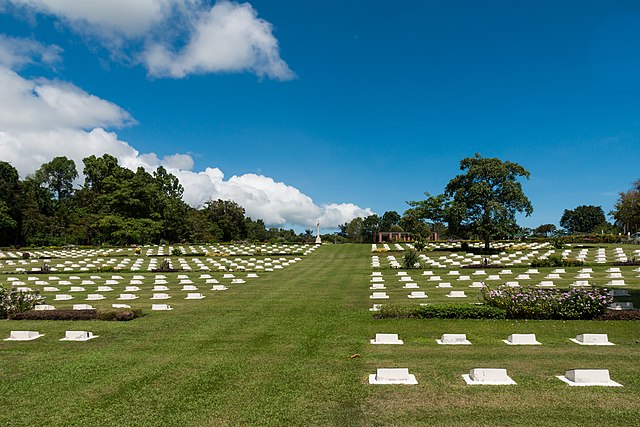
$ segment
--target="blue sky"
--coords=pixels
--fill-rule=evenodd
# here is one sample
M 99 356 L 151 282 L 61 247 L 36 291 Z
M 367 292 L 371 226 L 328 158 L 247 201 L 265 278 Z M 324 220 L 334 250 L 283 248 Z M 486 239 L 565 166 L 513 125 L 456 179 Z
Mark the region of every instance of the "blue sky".
M 428 1 L 327 1 L 321 2 L 253 1 L 249 4 L 192 0 L 112 0 L 107 12 L 61 0 L 0 0 L 0 64 L 8 70 L 12 89 L 19 82 L 41 89 L 2 97 L 5 111 L 29 111 L 33 102 L 45 103 L 47 108 L 16 128 L 15 119 L 0 121 L 0 158 L 12 161 L 24 176 L 55 155 L 67 155 L 79 159 L 91 152 L 110 151 L 129 167 L 174 166 L 195 205 L 209 197 L 234 198 L 254 217 L 264 217 L 270 224 L 307 227 L 319 217 L 325 226 L 334 226 L 357 215 L 407 209 L 406 201 L 420 199 L 425 191 L 437 194 L 458 171 L 460 159 L 478 154 L 520 163 L 531 172 L 531 179 L 522 184 L 534 207 L 533 217 L 521 219 L 522 226 L 558 223 L 563 210 L 590 203 L 611 211 L 619 193 L 640 177 L 640 3 L 629 1 L 586 2 Z M 28 127 L 30 123 L 42 132 L 35 137 Z M 247 47 L 249 56 L 234 58 Z

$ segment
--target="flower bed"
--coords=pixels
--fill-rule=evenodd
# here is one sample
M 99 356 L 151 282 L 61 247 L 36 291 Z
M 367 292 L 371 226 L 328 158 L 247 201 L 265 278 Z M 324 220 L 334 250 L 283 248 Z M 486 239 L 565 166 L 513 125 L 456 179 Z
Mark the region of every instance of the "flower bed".
M 494 289 L 488 288 L 482 288 L 482 294 L 485 304 L 505 310 L 507 318 L 518 319 L 558 319 L 562 320 L 593 319 L 603 314 L 606 310 L 608 305 L 613 301 L 612 297 L 606 294 L 606 290 L 590 289 L 576 289 L 564 290 L 529 288 L 514 288 L 504 285 Z

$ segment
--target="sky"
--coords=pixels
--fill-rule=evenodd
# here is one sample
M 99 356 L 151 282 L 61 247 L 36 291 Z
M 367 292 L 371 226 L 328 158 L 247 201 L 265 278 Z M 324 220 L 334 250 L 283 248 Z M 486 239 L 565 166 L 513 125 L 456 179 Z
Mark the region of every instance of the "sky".
M 209 199 L 232 199 L 243 206 L 249 216 L 276 227 L 312 228 L 318 219 L 326 232 L 353 218 L 393 210 L 402 213 L 408 208 L 407 201 L 424 199 L 424 192 L 438 195 L 459 171 L 459 160 L 478 154 L 522 164 L 532 175 L 521 183 L 535 210 L 530 217 L 518 217 L 521 225 L 534 228 L 544 223 L 558 224 L 564 210 L 583 205 L 602 206 L 606 214 L 640 174 L 640 1 L 393 1 L 327 0 L 320 2 L 254 0 L 250 2 L 191 0 L 0 0 L 0 160 L 11 162 L 24 177 L 57 155 L 72 158 L 81 172 L 83 157 L 110 153 L 125 167 L 153 170 L 161 164 L 181 179 L 188 204 L 200 206 Z

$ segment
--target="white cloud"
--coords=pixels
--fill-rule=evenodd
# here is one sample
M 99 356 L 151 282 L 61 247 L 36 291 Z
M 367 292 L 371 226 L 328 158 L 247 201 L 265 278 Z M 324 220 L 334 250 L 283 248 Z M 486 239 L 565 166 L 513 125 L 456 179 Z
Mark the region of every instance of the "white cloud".
M 126 142 L 119 139 L 117 133 L 106 131 L 105 127 L 116 128 L 134 123 L 133 118 L 117 105 L 87 93 L 68 83 L 26 79 L 4 65 L 0 65 L 0 159 L 14 165 L 23 177 L 33 172 L 44 163 L 56 156 L 66 156 L 74 160 L 80 173 L 83 167 L 82 159 L 92 154 L 98 156 L 108 153 L 116 157 L 122 166 L 135 170 L 139 165 L 150 171 L 162 165 L 179 178 L 185 189 L 184 200 L 194 206 L 200 206 L 209 199 L 233 200 L 245 208 L 247 215 L 255 219 L 261 218 L 269 226 L 298 225 L 304 227 L 313 227 L 319 218 L 323 228 L 333 228 L 358 216 L 365 216 L 372 213 L 369 209 L 362 209 L 352 204 L 331 204 L 324 206 L 317 206 L 311 198 L 294 187 L 266 176 L 248 173 L 226 179 L 221 169 L 209 167 L 202 171 L 193 171 L 194 159 L 188 154 L 178 153 L 160 158 L 154 153 L 141 153 Z
M 224 1 L 216 3 L 208 12 L 201 12 L 193 24 L 194 28 L 187 44 L 177 53 L 161 43 L 151 43 L 143 57 L 151 75 L 180 78 L 192 73 L 231 72 L 249 70 L 260 76 L 267 76 L 278 79 L 285 80 L 293 78 L 294 74 L 280 57 L 278 43 L 272 33 L 272 27 L 270 23 L 257 17 L 257 13 L 249 3 L 239 4 Z
M 77 31 L 95 35 L 106 36 L 110 34 L 131 37 L 142 35 L 167 17 L 172 11 L 173 7 L 192 2 L 186 2 L 182 0 L 56 0 L 6 0 L 11 4 L 41 13 L 57 16 L 66 22 Z
M 15 38 L 0 34 L 0 64 L 13 69 L 18 69 L 25 65 L 37 62 L 41 62 L 48 65 L 54 65 L 60 61 L 61 48 L 54 45 L 46 46 L 33 40 L 22 38 Z
M 151 76 L 160 77 L 181 78 L 191 74 L 230 72 L 251 72 L 263 77 L 285 80 L 294 78 L 294 74 L 280 56 L 278 42 L 272 32 L 272 24 L 258 17 L 256 10 L 248 3 L 243 4 L 222 0 L 211 6 L 203 0 L 1 0 L 23 8 L 29 11 L 56 16 L 76 32 L 93 37 L 109 50 L 113 56 L 144 64 Z
M 52 81 L 42 79 L 34 80 L 26 80 L 7 67 L 0 66 L 0 128 L 4 131 L 23 131 L 32 132 L 36 130 L 49 130 L 57 128 L 89 129 L 99 126 L 112 126 L 119 127 L 134 123 L 134 121 L 127 112 L 114 104 L 87 93 L 68 83 Z

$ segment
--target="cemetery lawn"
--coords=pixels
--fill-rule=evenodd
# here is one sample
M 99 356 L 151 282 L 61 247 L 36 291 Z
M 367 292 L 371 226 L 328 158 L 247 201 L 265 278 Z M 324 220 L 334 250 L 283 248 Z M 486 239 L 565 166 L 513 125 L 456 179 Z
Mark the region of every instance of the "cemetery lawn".
M 498 321 L 397 319 L 373 320 L 370 311 L 370 245 L 325 245 L 296 264 L 196 302 L 179 304 L 172 312 L 147 312 L 145 317 L 129 322 L 66 322 L 0 321 L 0 337 L 7 337 L 10 330 L 36 330 L 47 334 L 32 342 L 0 342 L 0 426 L 116 426 L 327 425 L 346 426 L 431 425 L 454 426 L 607 426 L 640 425 L 640 321 Z M 554 377 L 574 368 L 605 368 L 623 388 L 595 387 L 570 387 Z M 467 386 L 460 376 L 472 368 L 506 368 L 517 386 Z M 377 368 L 406 367 L 418 378 L 418 386 L 369 385 L 367 379 Z M 614 347 L 581 347 L 567 340 L 581 333 L 607 333 Z M 542 346 L 506 346 L 501 340 L 513 333 L 535 333 Z M 466 333 L 472 346 L 440 346 L 434 341 L 444 333 Z M 65 330 L 92 330 L 99 338 L 86 342 L 59 342 Z M 404 346 L 373 346 L 368 341 L 377 333 L 398 333 Z M 387 269 L 384 277 L 394 274 Z

